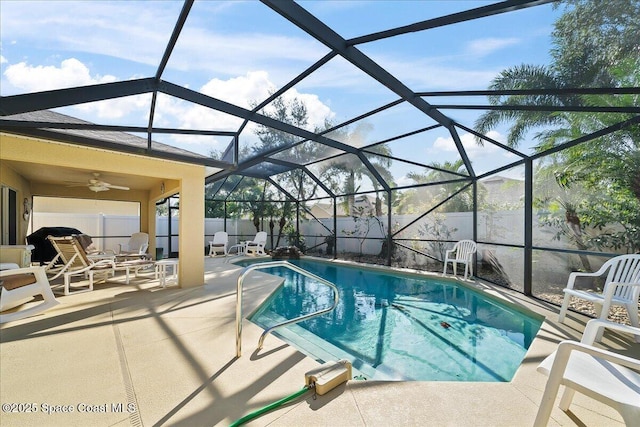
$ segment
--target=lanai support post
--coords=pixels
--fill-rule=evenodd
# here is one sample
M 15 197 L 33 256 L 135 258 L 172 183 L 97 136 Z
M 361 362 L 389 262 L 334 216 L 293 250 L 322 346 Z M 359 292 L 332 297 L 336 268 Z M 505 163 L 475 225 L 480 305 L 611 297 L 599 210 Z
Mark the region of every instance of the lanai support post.
M 524 222 L 524 291 L 525 295 L 532 296 L 532 287 L 533 243 L 532 229 L 533 227 L 533 159 L 527 158 L 524 163 L 525 167 Z
M 392 204 L 391 199 L 392 195 L 392 191 L 390 188 L 387 192 L 387 233 L 386 237 L 387 243 L 387 266 L 391 266 L 392 260 L 392 247 L 393 243 L 392 230 L 392 211 L 391 206 Z
M 477 243 L 478 215 L 478 198 L 477 187 L 478 183 L 477 178 L 474 178 L 472 188 L 473 212 L 472 219 L 473 217 L 472 240 Z M 478 252 L 475 253 L 473 261 L 474 265 L 473 272 L 474 270 L 477 277 L 478 275 Z
M 337 199 L 334 195 L 333 198 L 333 227 L 334 245 L 333 260 L 337 259 L 337 206 Z

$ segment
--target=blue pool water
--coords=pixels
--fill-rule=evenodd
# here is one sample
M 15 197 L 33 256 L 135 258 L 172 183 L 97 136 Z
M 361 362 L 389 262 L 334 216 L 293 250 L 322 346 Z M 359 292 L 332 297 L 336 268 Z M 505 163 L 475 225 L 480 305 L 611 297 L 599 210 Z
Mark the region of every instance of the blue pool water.
M 291 262 L 337 285 L 341 297 L 336 309 L 328 314 L 275 330 L 275 334 L 304 353 L 322 362 L 340 359 L 350 360 L 357 371 L 367 379 L 396 380 L 464 381 L 510 381 L 541 325 L 541 320 L 518 310 L 453 281 L 371 269 L 358 268 L 311 260 L 297 260 Z M 333 300 L 333 292 L 328 286 L 282 267 L 274 267 L 260 271 L 284 277 L 285 281 L 251 316 L 250 320 L 264 328 L 301 315 L 314 312 L 330 306 Z M 249 265 L 250 261 L 238 264 Z

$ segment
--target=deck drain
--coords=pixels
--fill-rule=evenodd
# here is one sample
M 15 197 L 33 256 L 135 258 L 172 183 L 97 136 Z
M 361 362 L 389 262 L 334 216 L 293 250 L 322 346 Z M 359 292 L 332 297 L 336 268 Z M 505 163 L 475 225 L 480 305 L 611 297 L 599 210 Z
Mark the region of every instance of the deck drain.
M 137 401 L 130 373 L 128 368 L 128 364 L 122 341 L 122 339 L 118 325 L 113 324 L 114 335 L 115 335 L 116 346 L 120 364 L 122 377 L 125 388 L 128 408 L 135 408 L 135 411 L 129 413 L 129 419 L 132 426 L 137 427 L 142 427 L 143 423 L 139 413 L 140 408 Z

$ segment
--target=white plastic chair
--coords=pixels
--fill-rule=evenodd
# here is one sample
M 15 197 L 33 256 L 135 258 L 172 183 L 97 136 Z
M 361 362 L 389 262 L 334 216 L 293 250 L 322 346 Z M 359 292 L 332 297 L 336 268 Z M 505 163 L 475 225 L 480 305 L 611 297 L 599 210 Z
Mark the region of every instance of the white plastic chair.
M 560 385 L 565 385 L 565 390 L 559 405 L 560 409 L 567 412 L 576 391 L 610 406 L 619 412 L 627 426 L 637 426 L 640 421 L 640 372 L 640 360 L 595 347 L 591 345 L 604 328 L 608 328 L 639 335 L 640 328 L 638 328 L 598 319 L 592 319 L 587 324 L 581 342 L 571 341 L 564 341 L 560 343 L 557 350 L 539 365 L 538 371 L 549 376 L 533 427 L 542 427 L 547 425 Z
M 466 280 L 468 275 L 473 277 L 473 257 L 477 250 L 476 243 L 472 240 L 461 240 L 456 243 L 452 249 L 446 251 L 444 265 L 443 274 L 446 274 L 447 270 L 447 265 L 450 261 L 453 266 L 453 272 L 454 276 L 457 275 L 457 264 L 465 264 L 465 270 L 464 279 Z
M 126 245 L 118 244 L 118 250 L 116 255 L 145 255 L 149 245 L 149 234 L 142 232 L 138 232 L 132 234 Z
M 0 281 L 2 284 L 0 291 L 0 313 L 11 309 L 33 300 L 35 296 L 41 295 L 43 300 L 37 304 L 28 308 L 10 313 L 0 314 L 0 323 L 3 323 L 21 319 L 41 313 L 50 308 L 59 304 L 52 291 L 45 272 L 45 267 L 37 266 L 20 268 L 4 270 L 0 271 Z
M 596 273 L 587 273 L 575 272 L 570 274 L 567 285 L 563 291 L 565 295 L 559 315 L 559 321 L 563 323 L 572 296 L 593 302 L 597 317 L 604 320 L 608 317 L 610 307 L 615 304 L 625 307 L 628 313 L 631 324 L 637 328 L 640 327 L 638 313 L 638 300 L 640 296 L 640 253 L 631 255 L 622 255 L 611 259 L 604 263 Z M 577 277 L 602 277 L 608 270 L 602 294 L 574 289 L 575 283 Z
M 265 247 L 267 239 L 267 233 L 263 231 L 257 233 L 253 240 L 246 242 L 245 253 L 247 255 L 266 255 L 265 251 Z
M 212 241 L 209 241 L 209 256 L 212 257 L 221 251 L 224 256 L 227 256 L 228 252 L 227 250 L 228 240 L 228 233 L 223 231 L 219 231 L 215 233 Z

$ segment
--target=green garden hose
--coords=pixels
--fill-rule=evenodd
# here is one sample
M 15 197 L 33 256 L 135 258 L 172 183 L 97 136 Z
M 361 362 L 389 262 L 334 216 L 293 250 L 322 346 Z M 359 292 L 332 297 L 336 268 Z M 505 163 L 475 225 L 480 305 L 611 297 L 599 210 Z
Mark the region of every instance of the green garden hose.
M 313 387 L 305 385 L 302 389 L 290 395 L 285 397 L 262 408 L 248 414 L 232 423 L 229 427 L 236 427 L 241 425 L 273 409 L 302 395 L 311 389 Z

